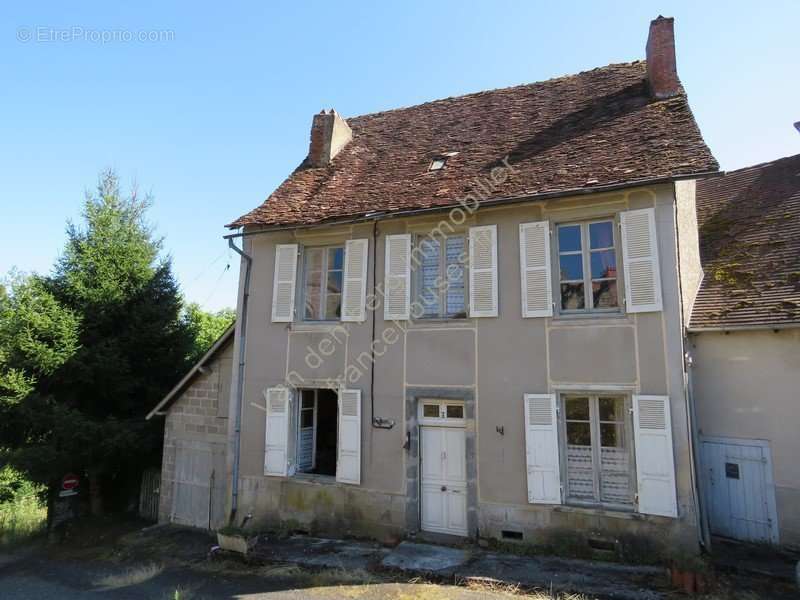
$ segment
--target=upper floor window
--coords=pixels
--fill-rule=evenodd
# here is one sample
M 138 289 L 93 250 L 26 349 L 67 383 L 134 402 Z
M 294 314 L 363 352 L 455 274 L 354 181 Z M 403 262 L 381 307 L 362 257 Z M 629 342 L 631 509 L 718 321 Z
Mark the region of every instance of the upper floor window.
M 338 320 L 341 315 L 344 250 L 343 246 L 306 248 L 304 253 L 303 286 L 304 309 L 303 316 L 305 320 Z
M 416 298 L 422 309 L 422 318 L 466 318 L 466 288 L 465 284 L 466 238 L 463 234 L 444 237 L 425 237 L 419 243 L 416 268 Z
M 598 221 L 561 224 L 557 226 L 560 302 L 561 313 L 602 312 L 614 311 L 619 309 L 617 271 L 617 247 L 614 223 L 612 219 Z

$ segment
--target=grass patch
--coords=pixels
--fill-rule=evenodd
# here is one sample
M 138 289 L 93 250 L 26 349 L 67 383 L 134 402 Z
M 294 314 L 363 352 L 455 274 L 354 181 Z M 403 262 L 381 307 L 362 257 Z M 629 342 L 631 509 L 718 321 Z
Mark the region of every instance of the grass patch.
M 140 584 L 153 578 L 160 574 L 164 568 L 160 565 L 153 563 L 145 565 L 134 567 L 128 569 L 122 573 L 118 574 L 113 574 L 100 578 L 94 582 L 96 586 L 106 590 L 122 588 Z
M 46 528 L 47 512 L 46 507 L 40 498 L 44 488 L 26 480 L 17 472 L 7 466 L 0 469 L 0 547 L 18 544 L 42 532 Z

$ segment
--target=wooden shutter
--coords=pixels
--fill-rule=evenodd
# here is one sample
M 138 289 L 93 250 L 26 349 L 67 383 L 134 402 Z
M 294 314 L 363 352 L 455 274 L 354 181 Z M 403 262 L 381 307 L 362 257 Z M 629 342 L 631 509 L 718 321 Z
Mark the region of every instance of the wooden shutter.
M 550 230 L 548 221 L 519 224 L 522 303 L 522 317 L 543 317 L 552 316 L 553 312 L 550 260 Z
M 341 321 L 363 322 L 366 317 L 365 312 L 367 277 L 368 253 L 369 243 L 368 239 L 347 240 L 345 247 L 344 275 L 341 316 Z
M 276 247 L 272 305 L 272 322 L 292 322 L 294 314 L 298 244 L 283 244 Z
M 470 317 L 498 317 L 498 284 L 497 261 L 497 225 L 488 225 L 470 228 L 469 233 Z
M 388 320 L 408 320 L 410 315 L 410 298 L 411 276 L 410 272 L 411 240 L 411 234 L 386 235 L 385 243 L 384 318 Z
M 267 389 L 264 395 L 266 403 L 265 459 L 264 464 L 264 474 L 270 476 L 286 476 L 288 463 L 287 450 L 289 422 L 289 389 L 281 386 Z
M 639 512 L 647 514 L 677 517 L 677 505 L 669 396 L 633 395 L 635 446 Z
M 626 307 L 628 313 L 662 311 L 662 301 L 658 251 L 654 208 L 624 211 L 620 215 L 621 221 Z
M 561 504 L 561 488 L 558 441 L 557 399 L 555 394 L 524 394 L 524 412 L 528 497 L 529 503 L 542 504 Z
M 360 485 L 361 448 L 361 390 L 341 389 L 338 396 L 339 421 L 338 434 L 338 447 L 336 473 L 336 480 L 345 483 Z

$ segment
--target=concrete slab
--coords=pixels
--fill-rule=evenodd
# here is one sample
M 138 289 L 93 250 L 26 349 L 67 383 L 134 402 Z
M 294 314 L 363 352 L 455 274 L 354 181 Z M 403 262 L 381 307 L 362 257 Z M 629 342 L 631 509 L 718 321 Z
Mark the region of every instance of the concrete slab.
M 297 564 L 314 567 L 353 569 L 377 566 L 390 551 L 377 544 L 318 538 L 306 536 L 293 536 L 287 539 L 277 539 L 261 536 L 253 549 L 247 556 L 251 559 Z
M 444 575 L 454 573 L 457 568 L 462 566 L 469 560 L 470 555 L 467 551 L 454 548 L 407 542 L 402 542 L 383 559 L 382 566 L 406 571 Z

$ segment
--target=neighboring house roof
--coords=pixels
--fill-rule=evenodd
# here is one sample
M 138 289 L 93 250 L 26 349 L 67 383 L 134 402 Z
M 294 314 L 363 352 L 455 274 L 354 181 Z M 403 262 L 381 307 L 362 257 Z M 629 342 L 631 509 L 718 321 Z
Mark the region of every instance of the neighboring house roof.
M 660 101 L 649 94 L 645 61 L 611 65 L 548 81 L 454 97 L 415 106 L 346 119 L 354 137 L 327 166 L 312 168 L 307 159 L 257 208 L 228 225 L 232 228 L 244 226 L 301 226 L 361 217 L 376 212 L 395 212 L 451 206 L 471 193 L 499 200 L 563 194 L 715 172 L 719 166 L 703 140 L 682 89 L 678 95 Z M 490 172 L 507 157 L 514 169 L 503 183 L 489 184 Z M 440 171 L 428 170 L 432 159 L 455 152 Z
M 800 154 L 729 172 L 719 177 L 698 182 L 696 198 L 704 279 L 694 305 L 690 325 L 691 329 L 800 325 Z
M 236 322 L 235 321 L 229 327 L 212 345 L 209 349 L 202 357 L 189 371 L 147 415 L 146 421 L 157 415 L 165 415 L 172 403 L 179 398 L 181 393 L 191 384 L 197 374 L 203 372 L 204 366 L 216 356 L 221 351 L 233 342 Z

